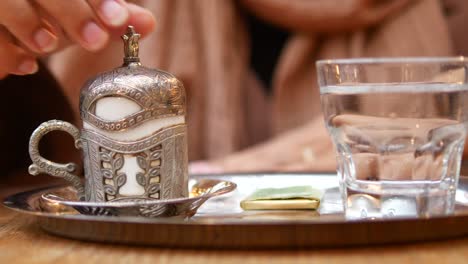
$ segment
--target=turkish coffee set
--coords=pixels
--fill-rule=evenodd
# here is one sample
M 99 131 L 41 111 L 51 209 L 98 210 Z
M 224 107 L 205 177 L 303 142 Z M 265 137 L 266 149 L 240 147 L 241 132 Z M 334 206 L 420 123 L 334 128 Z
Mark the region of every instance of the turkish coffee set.
M 28 168 L 31 175 L 46 174 L 65 179 L 70 184 L 65 186 L 51 186 L 15 194 L 6 198 L 3 203 L 8 208 L 36 217 L 40 226 L 50 233 L 77 239 L 145 245 L 248 248 L 354 245 L 414 241 L 462 236 L 468 234 L 468 177 L 461 178 L 457 193 L 457 206 L 454 216 L 430 219 L 418 218 L 401 220 L 375 219 L 371 221 L 347 221 L 343 213 L 343 203 L 335 173 L 282 174 L 278 173 L 256 174 L 188 175 L 186 100 L 183 84 L 169 73 L 142 66 L 138 57 L 140 36 L 130 25 L 123 36 L 125 57 L 122 66 L 99 75 L 86 83 L 81 90 L 80 109 L 83 126 L 81 130 L 66 121 L 52 120 L 42 124 L 31 134 L 29 152 L 33 164 Z M 41 138 L 48 133 L 57 130 L 67 132 L 73 137 L 76 148 L 83 151 L 84 181 L 75 174 L 76 164 L 61 164 L 50 161 L 41 156 L 38 149 Z M 314 184 L 319 194 L 314 194 L 302 186 L 305 182 Z M 382 236 L 389 230 L 399 230 L 398 236 Z M 256 195 L 262 194 L 260 199 L 251 199 Z
M 208 199 L 232 191 L 237 187 L 234 183 L 220 180 L 203 180 L 192 182 L 189 190 L 187 147 L 186 104 L 185 90 L 182 83 L 169 73 L 142 66 L 138 55 L 140 34 L 136 33 L 131 25 L 123 36 L 125 57 L 123 66 L 104 73 L 88 81 L 81 90 L 80 103 L 80 112 L 83 123 L 81 131 L 67 121 L 51 120 L 40 125 L 33 133 L 30 139 L 29 152 L 33 163 L 29 168 L 29 173 L 33 175 L 43 173 L 62 178 L 72 185 L 54 189 L 54 191 L 42 194 L 43 206 L 58 205 L 71 207 L 81 214 L 91 215 L 152 217 L 175 216 L 189 217 L 195 214 L 198 207 Z M 73 174 L 76 168 L 75 163 L 60 164 L 47 160 L 40 155 L 38 148 L 41 138 L 48 133 L 57 130 L 65 131 L 73 136 L 76 148 L 82 149 L 85 179 L 84 184 L 79 176 Z

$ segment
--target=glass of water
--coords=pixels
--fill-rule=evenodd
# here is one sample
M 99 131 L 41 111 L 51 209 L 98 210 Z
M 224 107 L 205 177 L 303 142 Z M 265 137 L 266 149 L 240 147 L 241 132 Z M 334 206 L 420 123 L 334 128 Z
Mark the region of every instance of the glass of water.
M 338 173 L 346 217 L 350 219 L 408 217 L 427 217 L 450 214 L 454 212 L 455 198 L 468 119 L 468 59 L 461 57 L 452 58 L 395 58 L 324 60 L 317 62 L 318 80 L 320 87 L 322 108 L 327 128 L 334 143 L 337 155 Z

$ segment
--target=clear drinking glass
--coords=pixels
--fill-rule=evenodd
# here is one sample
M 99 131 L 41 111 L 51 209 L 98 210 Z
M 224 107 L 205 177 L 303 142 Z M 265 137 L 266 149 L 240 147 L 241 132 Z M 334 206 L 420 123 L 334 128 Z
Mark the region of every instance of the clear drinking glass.
M 327 128 L 333 140 L 337 155 L 338 173 L 345 211 L 347 219 L 402 217 L 424 217 L 450 214 L 454 211 L 455 198 L 466 131 L 468 112 L 467 58 L 455 57 L 453 58 L 394 58 L 327 60 L 317 61 L 318 80 L 320 87 L 322 108 Z

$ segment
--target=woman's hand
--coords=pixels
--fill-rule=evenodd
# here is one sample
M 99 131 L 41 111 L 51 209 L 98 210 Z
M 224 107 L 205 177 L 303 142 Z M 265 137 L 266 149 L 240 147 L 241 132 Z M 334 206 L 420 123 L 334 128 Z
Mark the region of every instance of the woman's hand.
M 56 51 L 71 43 L 75 43 L 90 51 L 97 51 L 103 48 L 112 36 L 121 34 L 127 24 L 132 24 L 143 35 L 149 33 L 154 27 L 154 18 L 149 11 L 133 4 L 127 3 L 123 0 L 0 0 L 0 79 L 10 74 L 24 75 L 36 72 L 38 68 L 36 58 L 42 55 Z

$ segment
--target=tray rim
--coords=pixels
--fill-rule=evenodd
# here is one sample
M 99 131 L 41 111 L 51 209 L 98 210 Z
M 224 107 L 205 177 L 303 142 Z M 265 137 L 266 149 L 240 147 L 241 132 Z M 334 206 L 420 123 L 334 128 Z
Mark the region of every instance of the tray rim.
M 23 209 L 13 205 L 12 200 L 19 197 L 37 195 L 41 192 L 54 189 L 67 187 L 68 183 L 37 188 L 21 192 L 8 196 L 3 200 L 2 205 L 7 208 L 15 211 L 21 213 L 43 218 L 43 217 L 68 220 L 91 221 L 121 223 L 154 224 L 191 225 L 240 225 L 240 226 L 261 224 L 264 225 L 289 225 L 293 224 L 312 225 L 343 224 L 383 223 L 394 222 L 425 222 L 437 219 L 449 219 L 468 218 L 468 210 L 466 214 L 457 214 L 442 216 L 423 217 L 417 218 L 413 217 L 368 219 L 331 219 L 327 221 L 320 221 L 313 218 L 309 219 L 288 220 L 270 219 L 255 220 L 235 219 L 224 219 L 220 216 L 215 220 L 204 218 L 189 219 L 171 218 L 149 218 L 126 216 L 121 216 L 117 217 L 111 216 L 97 216 L 78 214 L 65 214 L 61 215 L 50 213 L 46 213 Z M 299 172 L 287 173 L 276 172 L 272 173 L 233 173 L 218 175 L 213 174 L 199 175 L 193 175 L 189 178 L 215 179 L 220 177 L 239 176 L 283 176 L 287 175 L 308 176 L 317 175 L 329 177 L 336 177 L 336 174 L 328 172 L 324 173 L 303 173 Z M 212 195 L 207 197 L 211 199 Z M 236 186 L 236 182 L 232 182 Z M 466 176 L 459 176 L 467 178 Z
M 62 215 L 48 214 L 12 209 L 24 213 L 34 216 L 40 228 L 51 234 L 63 237 L 87 241 L 139 245 L 146 245 L 175 248 L 264 249 L 273 249 L 317 247 L 329 247 L 375 245 L 413 242 L 456 238 L 468 236 L 468 214 L 423 218 L 399 218 L 371 220 L 330 220 L 321 222 L 308 220 L 283 220 L 231 219 L 223 221 L 210 219 L 192 221 L 160 218 L 152 219 L 132 217 L 112 217 L 77 215 Z M 243 175 L 258 176 L 287 175 L 306 175 L 337 176 L 331 173 L 277 173 L 273 174 L 261 173 L 237 174 L 221 175 L 223 176 L 239 176 Z M 26 195 L 36 190 L 50 188 L 50 186 L 22 192 L 15 195 Z M 194 177 L 219 177 L 220 175 L 198 175 Z

